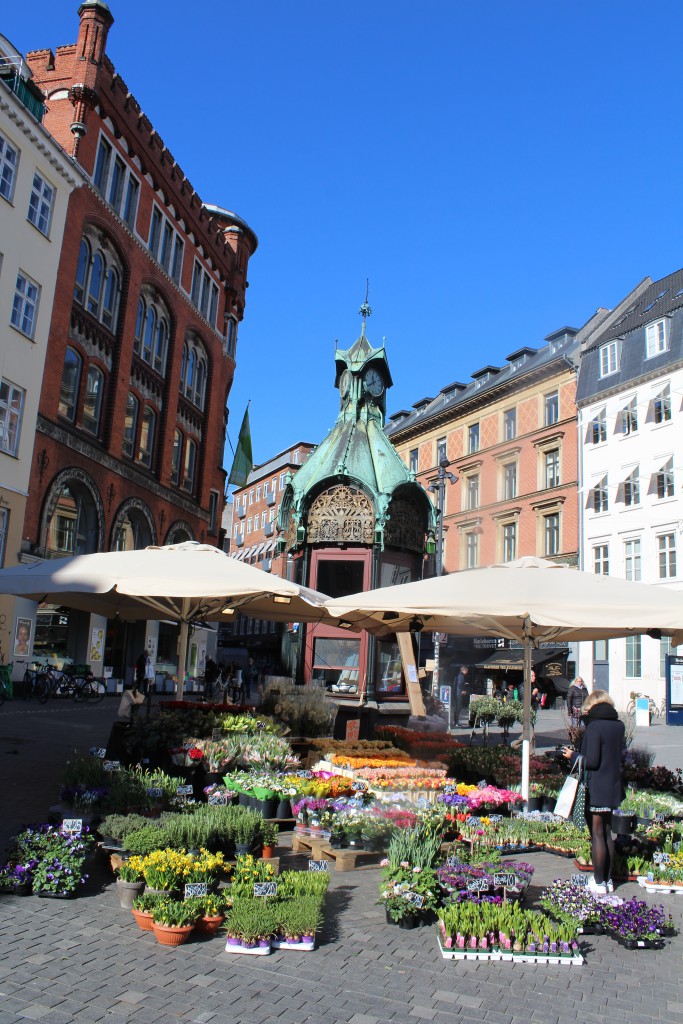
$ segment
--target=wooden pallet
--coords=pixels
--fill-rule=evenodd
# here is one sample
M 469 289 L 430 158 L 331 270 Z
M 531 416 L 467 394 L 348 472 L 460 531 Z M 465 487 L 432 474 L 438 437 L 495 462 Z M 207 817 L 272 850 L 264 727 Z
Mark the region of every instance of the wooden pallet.
M 359 860 L 365 861 L 369 858 L 376 859 L 382 855 L 375 851 L 367 851 L 360 849 L 345 848 L 341 849 L 331 847 L 328 840 L 319 839 L 309 836 L 300 836 L 294 831 L 292 841 L 292 853 L 308 853 L 313 860 L 327 860 L 334 859 L 336 871 L 350 871 L 356 869 Z

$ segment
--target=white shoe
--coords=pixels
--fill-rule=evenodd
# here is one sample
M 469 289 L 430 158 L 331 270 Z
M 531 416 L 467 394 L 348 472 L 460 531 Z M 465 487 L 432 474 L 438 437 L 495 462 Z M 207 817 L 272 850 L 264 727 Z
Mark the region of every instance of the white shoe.
M 597 895 L 607 895 L 608 891 L 609 891 L 606 883 L 597 883 L 594 876 L 591 876 L 587 884 L 587 888 L 593 893 Z
M 613 880 L 609 880 L 605 883 L 607 890 L 608 893 L 613 893 L 614 891 L 614 885 L 612 881 Z

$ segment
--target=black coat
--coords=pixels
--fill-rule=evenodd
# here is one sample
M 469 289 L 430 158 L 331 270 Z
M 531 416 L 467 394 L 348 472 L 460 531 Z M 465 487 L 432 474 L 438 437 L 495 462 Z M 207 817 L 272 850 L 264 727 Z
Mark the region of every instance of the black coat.
M 573 684 L 567 689 L 566 700 L 567 711 L 574 716 L 578 716 L 583 703 L 589 694 L 585 685 L 579 686 Z
M 614 709 L 608 704 L 594 705 L 586 717 L 587 723 L 580 752 L 584 759 L 586 774 L 587 793 L 586 806 L 617 808 L 624 798 L 624 790 L 622 780 L 622 756 L 624 744 L 625 728 Z

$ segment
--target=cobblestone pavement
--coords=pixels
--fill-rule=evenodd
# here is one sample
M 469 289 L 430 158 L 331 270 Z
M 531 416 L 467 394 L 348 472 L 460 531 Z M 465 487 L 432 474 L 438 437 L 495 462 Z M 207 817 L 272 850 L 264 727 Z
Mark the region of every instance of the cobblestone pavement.
M 273 1020 L 282 1024 L 413 1024 L 420 1020 L 459 1024 L 489 1021 L 493 1024 L 597 1024 L 607 1019 L 613 1024 L 683 1024 L 683 991 L 679 981 L 683 952 L 683 937 L 673 937 L 662 951 L 628 951 L 604 935 L 584 941 L 585 966 L 578 968 L 442 960 L 432 926 L 408 932 L 386 924 L 382 909 L 375 905 L 380 869 L 371 866 L 349 873 L 332 872 L 326 924 L 316 952 L 279 951 L 261 958 L 225 954 L 222 937 L 194 940 L 176 949 L 158 946 L 153 935 L 139 931 L 129 911 L 120 910 L 113 878 L 102 862 L 94 870 L 86 891 L 74 901 L 0 896 L 0 1024 L 32 1020 L 55 1024 L 133 1021 L 137 1024 L 264 1024 Z M 34 817 L 33 810 L 53 803 L 60 756 L 104 742 L 113 713 L 112 705 L 84 710 L 52 707 L 27 711 L 17 705 L 10 716 L 7 704 L 0 713 L 0 754 L 3 776 L 1 800 L 6 830 Z M 573 861 L 545 854 L 528 855 L 537 869 L 529 900 L 554 878 L 570 876 Z M 661 901 L 682 927 L 683 899 L 664 897 Z M 643 894 L 632 883 L 617 890 L 626 896 Z M 15 819 L 22 791 L 26 794 L 25 813 Z M 305 861 L 285 855 L 282 863 L 305 867 Z M 10 806 L 6 798 L 10 785 L 14 794 Z M 46 753 L 46 763 L 40 767 L 40 750 Z M 35 778 L 49 779 L 36 789 Z

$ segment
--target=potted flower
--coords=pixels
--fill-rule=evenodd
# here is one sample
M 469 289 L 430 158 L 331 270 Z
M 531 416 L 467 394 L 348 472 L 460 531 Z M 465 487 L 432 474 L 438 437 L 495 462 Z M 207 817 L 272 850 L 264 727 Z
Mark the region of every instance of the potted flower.
M 227 896 L 219 892 L 202 897 L 195 897 L 185 902 L 193 902 L 198 913 L 195 923 L 195 929 L 198 933 L 211 935 L 216 933 L 224 922 L 226 910 L 230 904 Z
M 153 910 L 152 929 L 158 942 L 164 945 L 175 946 L 185 943 L 191 934 L 198 915 L 197 908 L 188 901 L 160 900 Z
M 314 895 L 309 895 L 283 901 L 277 908 L 277 934 L 272 943 L 273 948 L 287 948 L 303 950 L 312 950 L 315 946 L 315 936 L 323 922 L 321 903 L 320 899 Z
M 142 859 L 142 868 L 148 892 L 162 893 L 170 896 L 181 889 L 186 873 L 189 869 L 191 860 L 185 852 L 167 848 L 153 851 Z
M 276 821 L 272 822 L 264 822 L 261 828 L 261 839 L 263 844 L 262 851 L 262 857 L 268 859 L 273 858 L 279 839 L 279 827 Z
M 134 899 L 131 909 L 132 914 L 139 928 L 144 931 L 151 931 L 153 922 L 153 913 L 159 902 L 166 898 L 158 894 L 144 893 Z
M 7 863 L 0 868 L 0 892 L 21 896 L 29 895 L 31 893 L 34 871 L 38 861 L 31 858 L 25 863 Z
M 262 825 L 262 819 L 260 815 L 256 815 L 252 813 L 242 813 L 236 819 L 234 826 L 234 837 L 236 852 L 239 857 L 248 854 L 252 848 Z
M 267 901 L 248 897 L 235 900 L 226 917 L 224 927 L 227 935 L 226 952 L 235 953 L 245 953 L 255 955 L 268 955 L 271 950 L 271 938 L 277 926 L 276 912 Z
M 141 894 L 145 887 L 145 878 L 143 872 L 143 857 L 133 856 L 121 863 L 118 869 L 116 883 L 121 909 L 132 909 L 134 899 Z
M 651 906 L 634 898 L 615 906 L 607 905 L 602 906 L 602 922 L 609 933 L 628 949 L 644 948 L 661 948 L 664 944 L 662 935 L 668 926 L 668 919 L 662 906 Z
M 364 824 L 363 819 L 357 816 L 351 816 L 346 819 L 343 824 L 343 829 L 344 835 L 347 845 L 351 848 L 359 848 L 362 844 L 362 839 Z

